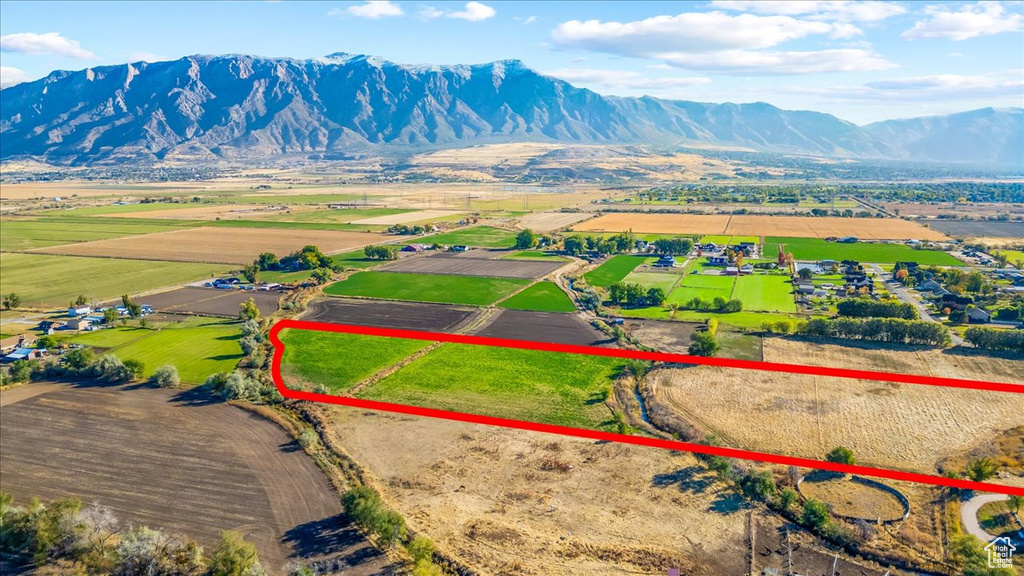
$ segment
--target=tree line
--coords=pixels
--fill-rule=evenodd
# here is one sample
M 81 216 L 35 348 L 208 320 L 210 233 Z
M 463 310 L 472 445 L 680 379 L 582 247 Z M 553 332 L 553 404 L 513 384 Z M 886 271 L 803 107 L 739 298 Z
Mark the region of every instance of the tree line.
M 964 340 L 979 349 L 993 351 L 1006 351 L 1024 353 L 1024 330 L 986 328 L 982 327 L 970 327 L 964 334 Z
M 807 337 L 820 339 L 825 338 L 850 339 L 879 342 L 936 346 L 946 347 L 952 343 L 949 329 L 939 323 L 917 320 L 906 320 L 898 318 L 874 318 L 864 319 L 840 317 L 831 319 L 821 318 L 812 318 L 797 328 L 797 333 Z
M 917 310 L 912 304 L 895 301 L 876 301 L 864 298 L 853 298 L 840 301 L 837 305 L 837 311 L 840 316 L 866 318 L 874 317 L 879 318 L 898 318 L 906 320 L 919 320 L 919 315 Z

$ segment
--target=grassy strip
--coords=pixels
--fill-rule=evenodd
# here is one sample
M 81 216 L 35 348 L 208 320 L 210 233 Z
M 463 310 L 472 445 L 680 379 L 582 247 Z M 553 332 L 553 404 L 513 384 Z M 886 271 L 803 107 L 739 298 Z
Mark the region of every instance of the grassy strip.
M 516 232 L 508 230 L 486 226 L 477 226 L 438 234 L 422 239 L 426 243 L 437 243 L 443 245 L 461 245 L 496 248 L 512 248 L 515 244 Z
M 552 312 L 574 312 L 576 308 L 571 300 L 554 282 L 543 281 L 535 284 L 505 300 L 499 304 L 500 307 L 509 309 Z
M 286 369 L 286 375 L 297 377 L 308 383 L 325 385 L 332 393 L 342 393 L 376 373 L 398 362 L 430 344 L 426 341 L 301 330 L 283 330 L 280 336 L 285 348 L 282 364 Z
M 324 293 L 331 295 L 352 296 L 400 300 L 462 304 L 483 306 L 491 304 L 521 287 L 530 284 L 529 280 L 519 279 L 381 272 L 368 271 L 357 273 L 344 280 L 333 284 L 324 289 Z
M 593 270 L 585 274 L 584 278 L 589 285 L 597 287 L 607 287 L 621 281 L 637 267 L 644 263 L 649 258 L 642 256 L 618 255 L 609 259 Z
M 913 261 L 923 265 L 959 266 L 964 263 L 947 253 L 935 250 L 918 250 L 904 244 L 858 243 L 846 244 L 826 241 L 821 239 L 805 238 L 769 237 L 765 240 L 765 258 L 777 258 L 780 244 L 785 245 L 785 251 L 792 252 L 796 260 L 818 261 L 828 259 L 839 261 L 846 259 L 874 263 L 893 263 L 899 261 Z

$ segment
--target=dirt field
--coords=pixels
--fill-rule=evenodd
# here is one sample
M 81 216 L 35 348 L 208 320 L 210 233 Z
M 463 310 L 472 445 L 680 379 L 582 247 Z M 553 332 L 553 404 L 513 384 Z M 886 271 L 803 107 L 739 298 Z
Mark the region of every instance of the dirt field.
M 519 219 L 519 227 L 529 229 L 535 232 L 549 232 L 567 226 L 574 224 L 592 217 L 592 213 L 575 213 L 550 212 L 546 213 L 533 213 L 525 215 Z
M 459 214 L 461 212 L 445 210 L 420 210 L 412 212 L 354 220 L 352 224 L 385 225 L 404 224 L 416 222 L 422 222 L 444 218 Z
M 262 315 L 269 315 L 276 311 L 280 294 L 273 292 L 226 290 L 194 287 L 186 287 L 178 289 L 144 296 L 138 298 L 139 303 L 152 306 L 155 311 L 186 313 L 211 316 L 234 318 L 238 316 L 241 303 L 252 297 Z
M 406 258 L 378 267 L 377 270 L 383 271 L 492 277 L 534 279 L 546 276 L 566 265 L 566 262 L 535 260 L 501 260 L 490 258 L 474 258 L 463 256 L 451 256 L 446 253 L 441 254 Z
M 625 323 L 627 331 L 645 345 L 662 352 L 686 354 L 691 343 L 690 336 L 701 323 L 648 320 L 630 320 Z
M 898 214 L 902 216 L 933 218 L 943 214 L 955 214 L 961 216 L 969 216 L 981 219 L 991 216 L 997 216 L 1001 214 L 1024 214 L 1024 206 L 1012 203 L 986 203 L 982 202 L 965 204 L 944 203 L 888 202 L 880 204 L 888 211 L 898 210 Z
M 753 560 L 753 574 L 764 574 L 764 568 L 769 567 L 777 569 L 779 575 L 787 574 L 789 555 L 786 548 L 787 542 L 792 553 L 793 568 L 798 574 L 817 575 L 831 575 L 835 563 L 835 575 L 878 576 L 903 576 L 908 573 L 897 570 L 889 570 L 870 566 L 865 563 L 855 563 L 848 559 L 841 557 L 836 560 L 833 552 L 816 545 L 813 538 L 797 526 L 780 521 L 778 517 L 762 511 L 755 512 L 753 537 L 751 543 L 754 551 Z
M 135 212 L 113 212 L 109 216 L 124 218 L 152 218 L 186 220 L 242 219 L 267 216 L 283 213 L 281 209 L 272 209 L 266 206 L 237 204 L 216 204 L 179 208 L 174 208 L 162 210 L 147 210 Z
M 438 332 L 452 332 L 463 326 L 480 313 L 480 309 L 438 304 L 391 301 L 387 302 L 363 300 L 351 300 L 333 297 L 312 302 L 307 313 L 301 319 L 310 321 L 340 323 L 389 328 L 400 328 Z
M 1003 430 L 1024 424 L 1024 395 L 880 382 L 697 366 L 656 370 L 648 377 L 654 388 L 654 403 L 663 405 L 704 428 L 716 432 L 729 443 L 754 450 L 820 458 L 837 445 L 850 447 L 861 462 L 871 465 L 934 472 L 936 463 L 994 437 Z M 1021 362 L 988 357 L 966 357 L 934 352 L 883 352 L 766 338 L 764 342 L 764 360 L 771 362 L 796 362 L 935 375 L 1020 381 Z
M 980 237 L 1011 238 L 1017 240 L 1024 237 L 1024 223 L 1016 222 L 956 221 L 946 220 L 927 220 L 918 223 L 927 223 L 931 228 L 952 236 Z
M 848 477 L 831 475 L 805 479 L 800 488 L 801 494 L 808 498 L 813 498 L 825 503 L 833 513 L 852 518 L 895 520 L 902 517 L 904 510 L 898 499 L 892 494 L 874 487 L 851 481 Z
M 444 551 L 475 567 L 481 574 L 519 575 L 666 574 L 669 568 L 680 568 L 682 574 L 723 575 L 745 574 L 748 550 L 744 542 L 747 516 L 736 495 L 711 479 L 689 454 L 590 441 L 439 420 L 343 408 L 332 408 L 332 434 L 354 459 L 369 470 L 391 502 L 416 529 L 425 531 Z
M 493 311 L 486 324 L 474 331 L 476 335 L 501 338 L 582 345 L 599 345 L 608 343 L 608 336 L 597 330 L 579 315 L 571 314 L 498 309 Z
M 620 232 L 630 229 L 637 233 L 696 234 L 719 234 L 823 238 L 833 236 L 856 236 L 863 239 L 899 239 L 942 240 L 947 239 L 943 234 L 908 221 L 897 219 L 735 215 L 651 214 L 613 213 L 573 226 L 578 231 Z
M 54 254 L 113 257 L 132 259 L 161 260 L 226 264 L 243 264 L 251 262 L 262 252 L 269 251 L 281 257 L 310 244 L 318 246 L 324 253 L 330 254 L 358 248 L 393 238 L 385 235 L 357 232 L 276 229 L 218 228 L 194 228 L 180 230 L 44 248 L 34 251 Z
M 247 412 L 210 399 L 199 393 L 123 386 L 95 387 L 31 383 L 4 393 L 2 431 L 4 440 L 0 468 L 4 490 L 23 503 L 34 495 L 45 499 L 72 496 L 111 507 L 122 522 L 185 534 L 209 548 L 216 544 L 220 530 L 238 530 L 258 546 L 262 562 L 274 573 L 281 573 L 290 556 L 307 560 L 329 557 L 354 562 L 353 574 L 377 574 L 387 563 L 342 517 L 338 497 L 314 462 L 276 425 Z

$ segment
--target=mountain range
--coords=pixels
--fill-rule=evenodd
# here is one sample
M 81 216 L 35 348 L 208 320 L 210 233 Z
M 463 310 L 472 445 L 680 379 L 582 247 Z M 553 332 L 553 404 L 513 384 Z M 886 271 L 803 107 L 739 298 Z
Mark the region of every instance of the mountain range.
M 784 110 L 766 103 L 736 104 L 604 96 L 532 70 L 517 60 L 458 66 L 412 66 L 393 63 L 369 56 L 338 53 L 322 58 L 304 60 L 237 55 L 188 57 L 166 62 L 139 62 L 74 71 L 56 71 L 39 80 L 14 85 L 0 91 L 0 159 L 34 158 L 59 165 L 183 159 L 242 160 L 349 153 L 368 150 L 442 148 L 515 141 L 672 146 L 706 144 L 747 147 L 757 150 L 826 156 L 1019 165 L 1024 154 L 1024 109 L 982 109 L 958 114 L 881 122 L 861 127 L 825 113 Z

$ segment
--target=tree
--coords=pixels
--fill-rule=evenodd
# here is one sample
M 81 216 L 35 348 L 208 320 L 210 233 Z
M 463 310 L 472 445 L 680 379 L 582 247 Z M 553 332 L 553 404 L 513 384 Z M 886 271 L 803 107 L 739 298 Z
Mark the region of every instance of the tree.
M 209 569 L 211 576 L 250 576 L 263 573 L 255 545 L 246 541 L 237 531 L 222 531 L 219 543 L 211 555 Z
M 74 302 L 74 306 L 79 307 L 87 305 L 89 303 L 89 299 L 84 295 L 79 295 Z
M 89 348 L 77 348 L 69 351 L 63 357 L 63 363 L 73 372 L 80 372 L 88 370 L 95 361 L 94 353 Z
M 691 336 L 691 343 L 688 349 L 689 354 L 697 356 L 703 356 L 708 357 L 715 356 L 719 350 L 719 345 L 714 335 L 709 332 L 694 332 Z
M 48 335 L 44 335 L 36 341 L 36 347 L 42 349 L 50 349 L 57 348 L 59 344 L 56 339 L 52 336 Z
M 333 273 L 331 269 L 325 268 L 317 268 L 312 272 L 311 277 L 316 284 L 320 285 L 324 284 L 328 282 L 333 278 Z
M 813 498 L 805 501 L 801 518 L 803 523 L 817 530 L 823 529 L 829 523 L 829 513 L 825 504 Z
M 8 310 L 19 307 L 21 303 L 21 297 L 16 293 L 12 292 L 3 297 L 2 303 L 4 308 Z
M 646 302 L 649 306 L 660 306 L 665 302 L 666 296 L 664 289 L 660 287 L 653 287 L 648 290 L 645 298 Z
M 240 311 L 239 315 L 242 320 L 254 320 L 260 318 L 260 311 L 253 298 L 251 297 L 244 302 L 240 303 Z
M 528 228 L 520 231 L 516 236 L 515 248 L 520 249 L 528 249 L 536 247 L 538 244 L 538 237 Z
M 134 380 L 142 378 L 144 371 L 144 364 L 142 361 L 135 359 L 128 359 L 123 362 L 124 367 L 129 376 L 128 380 Z
M 626 285 L 621 282 L 617 282 L 609 286 L 609 298 L 612 304 L 620 304 L 626 299 Z
M 965 472 L 969 479 L 978 482 L 982 482 L 991 478 L 995 475 L 998 470 L 998 464 L 990 458 L 977 458 L 968 462 L 966 467 Z
M 144 527 L 123 535 L 115 550 L 117 564 L 112 573 L 117 576 L 160 574 L 179 576 L 198 576 L 204 573 L 205 566 L 201 547 L 193 541 L 177 536 L 168 535 L 164 532 Z
M 967 315 L 966 310 L 962 309 L 955 310 L 951 310 L 948 316 L 950 323 L 958 325 L 963 324 L 967 322 Z
M 744 494 L 750 498 L 757 500 L 764 501 L 777 492 L 777 486 L 771 472 L 767 470 L 761 470 L 749 474 L 743 477 L 740 481 L 740 486 Z
M 811 279 L 813 276 L 813 271 L 809 268 L 802 268 L 798 270 L 797 274 L 800 279 L 807 280 Z
M 826 456 L 826 460 L 830 462 L 850 465 L 854 465 L 856 462 L 853 452 L 848 448 L 841 446 L 839 446 L 830 451 Z
M 564 240 L 563 247 L 564 250 L 567 254 L 575 256 L 583 252 L 584 248 L 584 241 L 578 236 L 570 236 Z
M 1007 506 L 1009 510 L 1018 515 L 1021 507 L 1024 506 L 1024 496 L 1016 495 L 1011 495 L 1007 500 Z
M 279 263 L 277 256 L 274 254 L 269 252 L 265 252 L 260 254 L 254 262 L 260 270 L 266 271 L 274 269 L 278 267 Z
M 113 383 L 129 382 L 134 375 L 133 368 L 125 365 L 116 355 L 110 354 L 106 354 L 90 367 L 93 376 L 105 381 Z
M 784 511 L 788 511 L 792 504 L 797 501 L 799 496 L 796 491 L 790 488 L 782 490 L 779 497 L 779 505 Z
M 103 324 L 111 324 L 117 321 L 119 314 L 116 308 L 109 307 L 103 310 Z
M 132 318 L 137 318 L 142 315 L 142 310 L 141 305 L 135 302 L 126 294 L 122 296 L 122 302 L 123 306 L 127 309 L 128 315 Z
M 244 266 L 241 271 L 243 276 L 248 282 L 253 283 L 257 283 L 259 280 L 260 267 L 254 263 Z
M 162 388 L 172 388 L 177 387 L 180 383 L 180 378 L 177 368 L 173 365 L 164 365 L 156 370 L 150 379 L 150 382 Z
M 366 246 L 364 249 L 364 254 L 368 259 L 379 260 L 394 260 L 398 258 L 398 250 L 395 246 L 385 245 L 378 245 L 376 246 Z

